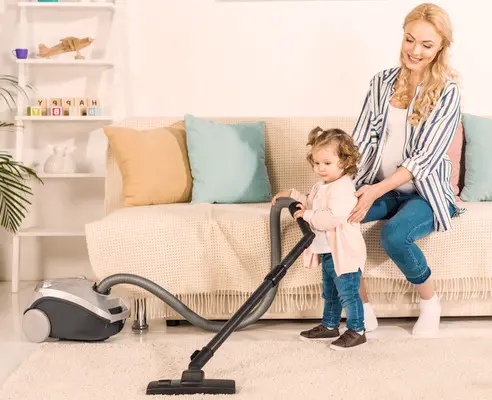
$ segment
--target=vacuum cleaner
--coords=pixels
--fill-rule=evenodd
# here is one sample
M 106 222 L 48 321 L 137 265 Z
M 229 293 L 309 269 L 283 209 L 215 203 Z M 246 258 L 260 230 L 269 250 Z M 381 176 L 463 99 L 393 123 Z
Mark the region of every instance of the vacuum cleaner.
M 207 320 L 195 313 L 162 287 L 145 278 L 130 274 L 118 274 L 107 277 L 98 284 L 89 281 L 84 278 L 75 278 L 48 280 L 37 285 L 33 295 L 24 312 L 23 319 L 23 332 L 30 341 L 41 342 L 49 337 L 61 340 L 82 341 L 103 341 L 121 331 L 130 312 L 129 308 L 121 298 L 110 298 L 110 288 L 118 284 L 132 284 L 147 290 L 165 302 L 187 320 L 194 325 L 217 333 L 207 345 L 192 354 L 188 369 L 184 370 L 180 380 L 163 379 L 150 382 L 147 387 L 146 394 L 151 395 L 208 394 L 235 394 L 235 380 L 215 379 L 205 379 L 203 368 L 227 338 L 235 331 L 243 328 L 255 322 L 267 311 L 274 299 L 279 283 L 294 262 L 312 242 L 315 236 L 308 223 L 301 218 L 296 219 L 303 236 L 293 249 L 281 260 L 280 215 L 283 208 L 287 208 L 292 216 L 298 209 L 298 202 L 290 198 L 279 198 L 270 213 L 270 232 L 272 256 L 272 268 L 260 285 L 232 317 L 225 323 Z

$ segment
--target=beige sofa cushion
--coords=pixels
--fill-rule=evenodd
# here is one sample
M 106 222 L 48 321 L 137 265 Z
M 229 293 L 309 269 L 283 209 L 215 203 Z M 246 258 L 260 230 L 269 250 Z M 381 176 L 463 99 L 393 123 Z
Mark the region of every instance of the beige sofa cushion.
M 107 126 L 103 128 L 108 139 L 110 149 L 116 160 L 122 176 L 124 203 L 126 207 L 135 206 L 189 202 L 191 200 L 192 180 L 186 145 L 186 134 L 183 120 L 172 125 L 148 130 L 139 130 L 121 126 Z

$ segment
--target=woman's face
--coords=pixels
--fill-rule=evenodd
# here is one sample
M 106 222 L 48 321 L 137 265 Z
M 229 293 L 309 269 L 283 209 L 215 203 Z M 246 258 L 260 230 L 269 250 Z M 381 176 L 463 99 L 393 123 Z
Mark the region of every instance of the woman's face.
M 401 52 L 402 60 L 405 66 L 410 70 L 414 72 L 423 72 L 430 64 L 434 59 L 441 48 L 442 42 L 442 36 L 437 32 L 432 24 L 426 21 L 417 20 L 407 24 L 404 30 L 404 34 Z

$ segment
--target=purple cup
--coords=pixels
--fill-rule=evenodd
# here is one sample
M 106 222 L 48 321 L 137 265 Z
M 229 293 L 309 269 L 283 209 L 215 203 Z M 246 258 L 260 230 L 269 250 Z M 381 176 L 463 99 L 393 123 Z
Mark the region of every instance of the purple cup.
M 28 49 L 22 48 L 17 48 L 14 50 L 12 50 L 12 53 L 16 58 L 21 59 L 27 59 L 28 53 Z

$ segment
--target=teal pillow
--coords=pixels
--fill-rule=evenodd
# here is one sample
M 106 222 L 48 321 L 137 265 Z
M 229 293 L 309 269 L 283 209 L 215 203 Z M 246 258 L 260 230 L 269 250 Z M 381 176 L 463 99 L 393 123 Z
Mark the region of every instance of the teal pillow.
M 267 202 L 271 200 L 271 187 L 265 163 L 265 145 L 264 122 L 225 124 L 186 114 L 184 118 L 186 126 L 186 135 L 188 154 L 193 182 L 191 203 L 246 203 Z
M 464 186 L 460 194 L 461 200 L 469 202 L 492 201 L 492 119 L 468 114 L 463 114 L 463 124 L 465 139 L 465 171 Z

